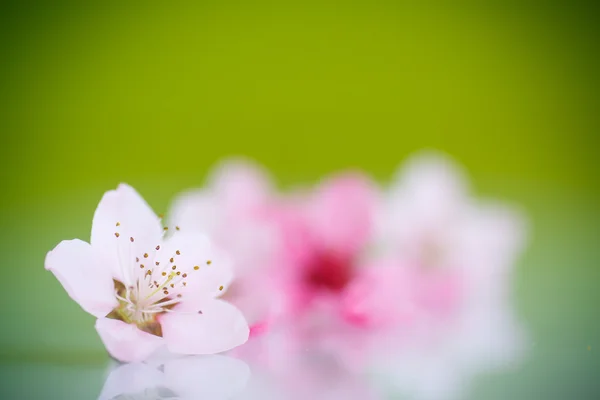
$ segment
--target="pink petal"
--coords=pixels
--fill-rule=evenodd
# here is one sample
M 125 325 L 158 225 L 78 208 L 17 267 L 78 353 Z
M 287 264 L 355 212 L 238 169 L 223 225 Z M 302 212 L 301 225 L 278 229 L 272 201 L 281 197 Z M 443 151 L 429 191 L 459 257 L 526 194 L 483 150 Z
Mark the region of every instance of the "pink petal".
M 184 302 L 181 307 L 177 307 L 174 312 L 163 315 L 160 319 L 164 338 L 170 351 L 182 354 L 213 354 L 229 350 L 246 342 L 249 336 L 249 329 L 246 321 L 240 311 L 233 306 L 221 300 L 208 299 L 202 304 L 194 304 L 201 307 L 194 309 Z
M 257 273 L 253 275 L 248 275 L 240 279 L 236 278 L 223 297 L 223 299 L 231 303 L 241 310 L 248 322 L 253 325 L 266 322 L 265 320 L 269 318 L 270 312 L 273 308 L 274 296 L 273 294 L 276 289 L 269 276 L 263 273 Z
M 134 325 L 117 320 L 105 318 L 101 318 L 96 321 L 96 329 L 107 350 L 111 356 L 120 361 L 125 362 L 131 362 L 142 361 L 146 359 L 160 347 L 164 344 L 163 338 L 150 334 L 140 330 Z
M 462 300 L 461 296 L 465 290 L 461 274 L 456 271 L 450 270 L 439 270 L 437 271 L 420 271 L 417 278 L 418 282 L 415 283 L 417 293 L 416 294 L 417 301 L 422 312 L 440 319 L 446 319 L 454 316 L 458 310 Z
M 119 304 L 114 295 L 114 286 L 110 270 L 99 263 L 88 243 L 75 239 L 76 240 L 63 241 L 47 254 L 45 262 L 45 268 L 51 271 L 61 283 L 71 298 L 77 302 L 87 312 L 97 317 L 103 317 Z
M 414 297 L 414 288 L 415 278 L 409 269 L 392 261 L 382 261 L 377 265 L 361 267 L 359 271 L 344 293 L 341 304 L 343 313 L 347 321 L 355 325 L 373 328 L 385 328 L 397 325 L 405 326 L 411 324 L 416 317 L 418 312 Z
M 131 187 L 125 184 L 120 184 L 117 189 L 105 193 L 98 206 L 94 215 L 91 236 L 92 247 L 102 256 L 113 270 L 114 276 L 127 281 L 128 277 L 119 269 L 121 264 L 129 265 L 136 256 L 140 256 L 145 253 L 150 253 L 161 241 L 163 230 L 159 219 L 139 194 Z
M 377 196 L 374 186 L 366 177 L 359 174 L 346 174 L 334 178 L 324 183 L 317 192 L 310 209 L 310 216 L 314 233 L 318 242 L 322 243 L 326 250 L 330 250 L 342 256 L 351 256 L 363 246 L 369 237 L 372 228 Z
M 268 173 L 258 165 L 250 161 L 242 159 L 231 159 L 219 165 L 213 172 L 210 178 L 210 186 L 214 191 L 221 201 L 221 206 L 229 210 L 236 210 L 240 213 L 245 213 L 267 202 L 272 193 L 272 184 Z

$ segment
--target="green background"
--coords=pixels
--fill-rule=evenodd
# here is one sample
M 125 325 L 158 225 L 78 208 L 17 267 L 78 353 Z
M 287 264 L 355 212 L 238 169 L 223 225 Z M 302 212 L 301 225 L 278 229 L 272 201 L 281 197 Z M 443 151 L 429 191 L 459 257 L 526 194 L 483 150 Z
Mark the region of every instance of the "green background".
M 599 124 L 599 62 L 598 11 L 583 3 L 526 4 L 515 2 L 416 5 L 384 1 L 255 3 L 214 1 L 192 5 L 102 5 L 5 3 L 0 7 L 0 110 L 2 197 L 0 201 L 2 298 L 0 341 L 2 394 L 25 398 L 63 396 L 99 391 L 107 355 L 93 327 L 94 320 L 71 301 L 54 277 L 43 269 L 44 256 L 62 239 L 89 238 L 92 214 L 103 192 L 124 181 L 136 187 L 158 212 L 166 212 L 170 200 L 179 190 L 201 185 L 209 167 L 226 155 L 245 155 L 267 166 L 282 187 L 299 182 L 315 182 L 327 173 L 346 168 L 362 168 L 384 183 L 400 162 L 414 151 L 430 147 L 448 152 L 468 168 L 476 195 L 499 198 L 519 206 L 530 216 L 530 243 L 515 272 L 515 309 L 533 340 L 527 360 L 515 371 L 481 377 L 474 387 L 472 398 L 564 399 L 600 397 L 599 188 L 597 160 Z M 35 389 L 18 383 L 24 379 L 37 381 Z M 85 390 L 72 382 L 86 382 Z

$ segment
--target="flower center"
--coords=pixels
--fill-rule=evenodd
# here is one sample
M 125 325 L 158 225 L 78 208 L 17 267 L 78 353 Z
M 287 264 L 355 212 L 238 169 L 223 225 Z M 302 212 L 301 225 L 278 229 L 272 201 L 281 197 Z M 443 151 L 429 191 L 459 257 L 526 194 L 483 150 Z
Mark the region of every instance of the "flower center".
M 134 237 L 125 237 L 117 231 L 114 235 L 117 241 L 118 256 L 121 272 L 122 280 L 114 280 L 114 292 L 119 304 L 106 317 L 134 324 L 140 329 L 157 336 L 162 336 L 162 330 L 157 319 L 158 315 L 172 311 L 173 307 L 183 300 L 183 293 L 186 289 L 188 276 L 200 269 L 199 265 L 191 266 L 185 266 L 178 262 L 181 251 L 177 250 L 172 254 L 160 254 L 164 251 L 159 244 L 150 249 L 141 253 Z M 117 222 L 115 227 L 120 228 L 121 224 Z M 210 265 L 212 261 L 208 260 L 205 264 Z M 223 286 L 218 289 L 222 290 Z
M 304 278 L 306 284 L 315 289 L 336 292 L 343 290 L 353 277 L 353 269 L 351 260 L 346 257 L 340 256 L 334 253 L 326 252 L 316 254 L 310 259 L 306 267 L 306 274 Z
M 179 302 L 169 297 L 163 298 L 163 301 L 153 304 L 149 304 L 141 299 L 136 298 L 138 294 L 133 287 L 126 288 L 122 282 L 113 279 L 115 291 L 115 295 L 119 301 L 119 305 L 112 310 L 106 317 L 119 320 L 132 324 L 135 324 L 139 329 L 157 336 L 162 336 L 162 329 L 156 317 L 161 314 L 170 310 Z

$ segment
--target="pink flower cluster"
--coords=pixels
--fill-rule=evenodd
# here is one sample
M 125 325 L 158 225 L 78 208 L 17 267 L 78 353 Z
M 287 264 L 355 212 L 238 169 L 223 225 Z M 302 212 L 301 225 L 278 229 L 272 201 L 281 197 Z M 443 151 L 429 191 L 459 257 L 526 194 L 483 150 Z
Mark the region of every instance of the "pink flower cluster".
M 514 361 L 521 352 L 522 337 L 510 308 L 511 272 L 524 240 L 523 220 L 515 211 L 493 202 L 481 202 L 470 197 L 463 172 L 448 157 L 429 152 L 409 159 L 385 189 L 361 172 L 347 172 L 331 176 L 316 186 L 279 192 L 265 171 L 248 161 L 236 160 L 224 163 L 216 170 L 205 188 L 182 194 L 175 202 L 170 214 L 172 223 L 187 231 L 206 233 L 233 257 L 236 279 L 224 297 L 242 310 L 251 326 L 251 341 L 237 352 L 280 369 L 304 349 L 315 349 L 332 357 L 354 373 L 374 368 L 390 377 L 396 388 L 420 398 L 443 398 L 460 393 L 460 382 L 476 371 Z

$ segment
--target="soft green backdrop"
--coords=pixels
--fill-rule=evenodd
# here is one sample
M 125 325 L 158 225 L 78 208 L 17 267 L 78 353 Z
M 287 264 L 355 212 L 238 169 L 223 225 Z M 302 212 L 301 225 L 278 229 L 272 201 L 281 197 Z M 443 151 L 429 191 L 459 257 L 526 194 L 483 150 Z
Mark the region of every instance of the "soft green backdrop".
M 528 213 L 532 227 L 530 245 L 515 273 L 515 309 L 531 333 L 532 345 L 527 362 L 516 371 L 484 377 L 478 382 L 472 398 L 564 399 L 600 397 L 600 359 L 599 170 L 597 163 L 599 124 L 599 44 L 596 8 L 585 4 L 559 3 L 525 6 L 521 3 L 417 6 L 384 1 L 258 3 L 214 1 L 193 5 L 140 5 L 123 8 L 109 3 L 87 6 L 55 2 L 51 5 L 2 4 L 0 22 L 0 119 L 3 196 L 0 204 L 2 297 L 0 347 L 3 383 L 0 393 L 14 396 L 69 395 L 70 380 L 55 370 L 44 374 L 39 363 L 49 363 L 87 377 L 86 385 L 96 391 L 103 383 L 100 375 L 90 384 L 88 370 L 67 365 L 103 366 L 107 358 L 89 317 L 69 299 L 53 276 L 43 269 L 44 254 L 64 238 L 88 239 L 93 211 L 103 192 L 123 181 L 134 185 L 159 213 L 167 210 L 170 199 L 181 189 L 200 185 L 211 164 L 227 155 L 246 155 L 268 166 L 281 185 L 314 181 L 334 170 L 359 166 L 384 183 L 401 160 L 417 149 L 436 148 L 449 152 L 469 169 L 476 194 L 500 198 L 519 205 Z M 28 373 L 38 386 L 26 390 L 17 382 Z

